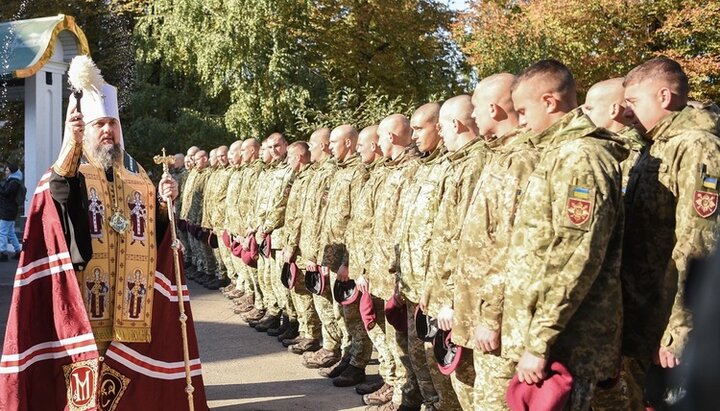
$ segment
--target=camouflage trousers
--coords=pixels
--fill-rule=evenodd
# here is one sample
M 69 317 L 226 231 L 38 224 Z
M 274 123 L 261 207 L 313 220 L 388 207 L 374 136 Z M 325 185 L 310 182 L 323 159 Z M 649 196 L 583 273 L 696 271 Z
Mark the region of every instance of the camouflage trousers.
M 284 263 L 282 256 L 282 250 L 272 250 L 271 254 L 269 271 L 270 281 L 279 309 L 284 311 L 284 314 L 288 316 L 293 320 L 297 320 L 297 314 L 290 294 L 290 290 L 284 286 L 281 280 L 281 274 Z
M 275 316 L 280 315 L 280 306 L 274 290 L 272 277 L 277 265 L 276 259 L 274 257 L 275 252 L 273 251 L 270 257 L 259 257 L 258 262 L 258 269 L 257 267 L 259 288 L 262 295 L 263 301 L 267 314 Z
M 321 330 L 323 342 L 323 348 L 330 351 L 338 351 L 342 349 L 344 321 L 342 321 L 339 309 L 332 296 L 331 285 L 335 274 L 331 273 L 331 279 L 327 280 L 326 286 L 324 292 L 320 295 L 313 294 L 313 304 L 321 322 Z
M 592 402 L 592 407 L 593 411 L 611 411 L 616 410 L 641 411 L 645 409 L 643 397 L 643 384 L 638 382 L 645 382 L 645 372 L 646 368 L 638 361 L 629 357 L 623 357 L 622 362 L 622 368 L 617 383 L 611 387 L 604 389 L 600 387 L 596 387 Z
M 177 235 L 179 240 L 183 245 L 185 249 L 183 256 L 183 261 L 185 265 L 192 263 L 190 246 L 189 244 L 188 233 L 184 231 L 177 229 Z
M 200 252 L 202 257 L 201 258 L 203 262 L 203 272 L 209 275 L 215 275 L 217 271 L 217 266 L 218 262 L 215 257 L 213 250 L 207 242 L 198 241 Z
M 417 337 L 417 333 L 415 319 L 415 313 L 417 309 L 417 304 L 406 299 L 407 304 L 408 342 L 408 350 L 412 369 L 425 405 L 426 409 L 450 410 L 455 409 L 459 409 L 459 404 L 450 380 L 439 372 L 431 343 L 426 343 Z
M 398 386 L 395 361 L 387 343 L 386 332 L 386 327 L 393 327 L 385 322 L 384 303 L 382 299 L 372 296 L 373 307 L 377 318 L 374 326 L 366 331 L 368 336 L 378 354 L 379 366 L 379 374 L 387 384 L 394 387 Z
M 409 407 L 418 407 L 424 402 L 413 370 L 408 350 L 408 333 L 399 331 L 390 324 L 385 330 L 389 348 L 393 356 L 396 366 L 396 373 L 398 385 L 395 388 L 392 400 L 394 404 L 398 404 Z
M 297 318 L 299 325 L 299 333 L 302 338 L 309 338 L 319 340 L 322 335 L 322 328 L 320 318 L 314 307 L 313 298 L 313 294 L 308 291 L 304 284 L 305 270 L 298 268 L 295 285 L 290 294 L 297 314 Z
M 232 259 L 235 258 L 232 254 L 229 248 L 220 240 L 219 242 L 218 251 L 221 259 L 225 268 L 225 272 L 223 276 L 219 277 L 220 278 L 228 277 L 231 281 L 238 277 L 238 274 L 233 263 Z M 220 231 L 219 239 L 222 235 L 222 231 Z
M 475 376 L 473 391 L 473 402 L 476 409 L 491 411 L 508 411 L 506 396 L 507 387 L 515 372 L 515 363 L 494 353 L 485 353 L 480 350 L 474 350 L 473 353 Z
M 588 380 L 577 377 L 575 377 L 573 383 L 569 400 L 565 408 L 566 411 L 587 411 L 591 409 L 592 398 L 594 393 L 595 383 Z
M 216 269 L 214 273 L 209 273 L 215 275 L 216 278 L 221 279 L 227 277 L 227 273 L 228 271 L 220 248 L 225 246 L 221 244 L 218 248 L 212 249 L 213 255 L 216 262 Z
M 463 347 L 461 358 L 456 369 L 451 375 L 452 385 L 457 396 L 461 408 L 465 411 L 471 411 L 475 409 L 474 402 L 474 383 L 476 376 L 473 361 L 473 351 L 465 347 Z
M 350 355 L 350 364 L 358 368 L 364 369 L 368 364 L 371 358 L 373 345 L 364 326 L 359 309 L 359 298 L 351 304 L 341 306 L 346 330 L 348 334 L 350 343 L 348 351 Z
M 236 289 L 244 291 L 246 294 L 250 293 L 259 296 L 258 292 L 256 279 L 257 277 L 257 269 L 247 266 L 242 260 L 242 259 L 231 254 L 231 259 L 234 270 L 237 274 L 235 281 Z

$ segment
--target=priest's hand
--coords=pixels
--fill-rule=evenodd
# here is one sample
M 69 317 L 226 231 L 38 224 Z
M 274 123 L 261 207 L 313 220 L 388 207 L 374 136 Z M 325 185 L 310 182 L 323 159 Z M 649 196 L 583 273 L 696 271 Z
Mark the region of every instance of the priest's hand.
M 66 118 L 65 128 L 66 132 L 65 138 L 71 137 L 73 142 L 77 145 L 81 146 L 83 141 L 85 128 L 85 123 L 83 119 L 83 114 L 77 111 L 76 107 L 72 107 L 68 112 Z
M 158 188 L 158 192 L 163 199 L 172 198 L 170 199 L 175 200 L 178 195 L 178 185 L 176 181 L 168 173 L 164 173 L 159 183 Z

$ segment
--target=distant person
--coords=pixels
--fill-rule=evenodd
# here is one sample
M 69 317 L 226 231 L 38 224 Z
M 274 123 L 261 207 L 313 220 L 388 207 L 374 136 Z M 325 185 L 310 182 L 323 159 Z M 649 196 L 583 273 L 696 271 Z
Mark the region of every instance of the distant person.
M 8 261 L 9 257 L 7 250 L 8 241 L 13 246 L 13 259 L 19 258 L 21 248 L 15 232 L 15 223 L 20 207 L 24 203 L 25 189 L 22 182 L 23 175 L 16 164 L 10 163 L 4 169 L 4 174 L 6 177 L 0 184 L 0 261 Z

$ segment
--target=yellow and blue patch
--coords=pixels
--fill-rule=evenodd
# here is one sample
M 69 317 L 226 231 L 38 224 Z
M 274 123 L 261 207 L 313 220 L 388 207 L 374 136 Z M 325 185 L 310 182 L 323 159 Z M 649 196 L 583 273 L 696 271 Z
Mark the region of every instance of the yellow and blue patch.
M 715 177 L 708 176 L 704 176 L 703 178 L 702 187 L 716 190 L 718 186 L 718 179 Z
M 571 196 L 572 197 L 574 198 L 587 200 L 590 196 L 590 190 L 586 188 L 582 187 L 575 186 L 572 191 Z

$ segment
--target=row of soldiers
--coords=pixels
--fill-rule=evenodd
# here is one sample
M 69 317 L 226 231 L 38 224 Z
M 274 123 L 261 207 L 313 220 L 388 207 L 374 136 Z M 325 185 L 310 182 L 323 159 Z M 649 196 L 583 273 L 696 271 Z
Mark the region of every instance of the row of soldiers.
M 594 84 L 580 108 L 572 73 L 557 60 L 540 60 L 517 76 L 501 73 L 481 80 L 474 93 L 420 106 L 409 119 L 398 113 L 358 132 L 352 125 L 317 129 L 306 142 L 288 143 L 276 132 L 260 144 L 253 138 L 215 149 L 208 168 L 206 152 L 193 148 L 188 151 L 180 211 L 182 223 L 226 239 L 233 246 L 215 248 L 186 233 L 187 261 L 195 278 L 213 288 L 228 284 L 223 291 L 236 302 L 235 311 L 255 329 L 277 337 L 310 368 L 317 368 L 337 386 L 361 384 L 374 347 L 378 354 L 381 383 L 356 385 L 369 410 L 507 410 L 506 392 L 513 376 L 519 384 L 536 384 L 547 378 L 554 363 L 562 364 L 573 377 L 567 408 L 573 410 L 643 410 L 645 377 L 654 367 L 669 369 L 683 363 L 683 350 L 694 325 L 683 295 L 689 261 L 709 254 L 716 242 L 720 148 L 718 111 L 688 105 L 689 82 L 679 63 L 661 56 L 636 67 L 625 77 Z M 432 319 L 459 353 L 450 379 L 441 374 L 432 344 L 419 338 L 417 315 Z M 245 250 L 258 243 L 264 254 L 248 266 L 229 249 Z M 297 268 L 294 286 L 282 283 L 281 274 L 292 262 Z M 360 297 L 342 303 L 342 290 L 354 289 Z M 317 273 L 325 286 L 305 286 L 306 275 L 315 280 Z

